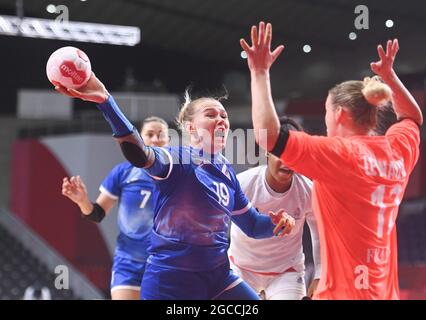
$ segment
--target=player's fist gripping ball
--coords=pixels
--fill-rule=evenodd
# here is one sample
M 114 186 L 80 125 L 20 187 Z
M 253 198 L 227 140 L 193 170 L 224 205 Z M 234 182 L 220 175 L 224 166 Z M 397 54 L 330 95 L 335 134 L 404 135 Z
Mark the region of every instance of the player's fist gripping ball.
M 52 53 L 47 62 L 46 69 L 47 76 L 50 82 L 55 85 L 60 84 L 64 87 L 68 88 L 77 89 L 86 84 L 91 75 L 91 64 L 87 55 L 82 51 L 75 47 L 67 46 L 59 49 Z

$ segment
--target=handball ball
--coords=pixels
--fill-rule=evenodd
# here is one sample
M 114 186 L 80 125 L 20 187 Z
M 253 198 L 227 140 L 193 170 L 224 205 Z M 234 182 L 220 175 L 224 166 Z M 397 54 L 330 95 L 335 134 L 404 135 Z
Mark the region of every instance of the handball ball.
M 67 88 L 78 89 L 87 83 L 91 75 L 91 65 L 88 56 L 82 51 L 75 47 L 67 46 L 59 49 L 52 53 L 47 62 L 46 69 L 47 76 L 50 82 L 55 85 L 56 82 Z

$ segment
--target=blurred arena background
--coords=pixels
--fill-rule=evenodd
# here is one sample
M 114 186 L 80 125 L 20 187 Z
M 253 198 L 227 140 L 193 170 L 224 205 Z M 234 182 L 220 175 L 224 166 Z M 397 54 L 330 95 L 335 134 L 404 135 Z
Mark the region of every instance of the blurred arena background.
M 0 299 L 21 299 L 25 296 L 41 295 L 53 299 L 109 299 L 110 268 L 116 233 L 116 211 L 101 224 L 96 225 L 81 219 L 78 208 L 60 194 L 63 176 L 80 174 L 86 182 L 92 199 L 97 195 L 99 183 L 114 165 L 123 159 L 111 136 L 109 127 L 93 104 L 76 101 L 57 95 L 46 78 L 45 65 L 50 54 L 59 47 L 70 45 L 78 47 L 87 53 L 91 60 L 93 69 L 113 94 L 125 113 L 135 123 L 150 115 L 162 116 L 174 127 L 174 120 L 185 86 L 192 85 L 194 94 L 222 94 L 226 90 L 230 93 L 226 105 L 233 128 L 251 128 L 249 73 L 239 45 L 240 37 L 247 38 L 250 26 L 262 20 L 273 23 L 275 45 L 282 43 L 287 47 L 272 70 L 273 93 L 278 111 L 296 117 L 310 133 L 324 134 L 324 101 L 328 89 L 336 83 L 349 79 L 360 79 L 371 74 L 368 64 L 376 58 L 376 45 L 397 36 L 401 47 L 396 64 L 396 70 L 424 110 L 426 102 L 426 4 L 423 0 L 411 1 L 278 0 L 261 1 L 257 0 L 118 0 L 112 1 L 80 0 L 0 0 L 0 60 L 2 71 L 0 82 Z M 420 159 L 411 178 L 398 219 L 399 274 L 402 299 L 426 299 L 426 158 L 425 131 L 423 126 Z M 53 20 L 64 13 L 65 7 L 70 21 L 130 26 L 140 28 L 140 41 L 135 45 L 122 45 L 119 34 L 108 34 L 83 28 L 65 35 L 70 40 L 56 40 L 37 22 L 27 31 L 10 23 L 12 17 L 30 17 Z M 361 4 L 367 6 L 369 13 L 369 28 L 358 30 L 354 24 L 356 17 L 355 8 Z M 305 242 L 307 260 L 312 261 L 308 237 Z M 236 168 L 241 171 L 248 166 L 241 165 Z M 22 36 L 31 31 L 33 37 Z

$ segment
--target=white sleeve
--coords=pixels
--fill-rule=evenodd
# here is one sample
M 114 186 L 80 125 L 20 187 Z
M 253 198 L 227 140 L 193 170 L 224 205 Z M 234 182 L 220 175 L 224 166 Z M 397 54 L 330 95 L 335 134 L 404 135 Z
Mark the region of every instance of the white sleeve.
M 119 198 L 119 196 L 115 195 L 107 189 L 102 185 L 99 188 L 99 190 L 101 193 L 114 200 L 118 200 Z
M 312 210 L 312 206 L 310 204 L 309 209 L 310 209 L 306 214 L 306 220 L 309 227 L 311 236 L 312 244 L 312 251 L 315 268 L 314 279 L 320 279 L 321 269 L 320 244 L 317 223 L 314 214 Z

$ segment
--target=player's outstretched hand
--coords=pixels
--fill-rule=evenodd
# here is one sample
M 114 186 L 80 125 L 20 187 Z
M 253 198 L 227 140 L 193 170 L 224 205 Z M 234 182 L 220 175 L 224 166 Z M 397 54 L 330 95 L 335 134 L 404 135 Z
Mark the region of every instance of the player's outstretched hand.
M 251 47 L 244 39 L 240 39 L 240 44 L 243 49 L 247 55 L 249 69 L 253 72 L 260 71 L 268 71 L 277 58 L 281 53 L 285 47 L 282 45 L 278 46 L 275 50 L 271 52 L 272 29 L 272 25 L 270 23 L 266 24 L 266 28 L 264 22 L 260 22 L 258 31 L 256 26 L 252 26 L 251 31 Z
M 390 77 L 394 71 L 393 68 L 393 64 L 397 53 L 399 49 L 399 44 L 397 38 L 392 41 L 388 39 L 386 47 L 386 53 L 383 48 L 382 45 L 378 45 L 377 49 L 380 60 L 376 62 L 373 62 L 370 64 L 372 71 L 386 81 L 386 79 Z
M 90 202 L 88 198 L 87 188 L 86 187 L 80 176 L 74 176 L 70 178 L 67 177 L 63 178 L 62 189 L 62 194 L 77 204 L 81 204 L 88 201 Z
M 64 95 L 74 98 L 78 98 L 83 100 L 97 103 L 101 103 L 105 102 L 108 98 L 109 94 L 104 85 L 95 75 L 92 71 L 92 74 L 86 85 L 85 85 L 77 90 L 63 87 L 59 83 L 55 83 L 55 90 Z
M 269 215 L 272 221 L 276 226 L 273 231 L 274 235 L 282 237 L 283 236 L 290 233 L 294 227 L 295 225 L 295 219 L 286 213 L 284 209 L 281 209 L 276 212 L 270 211 L 269 210 Z

